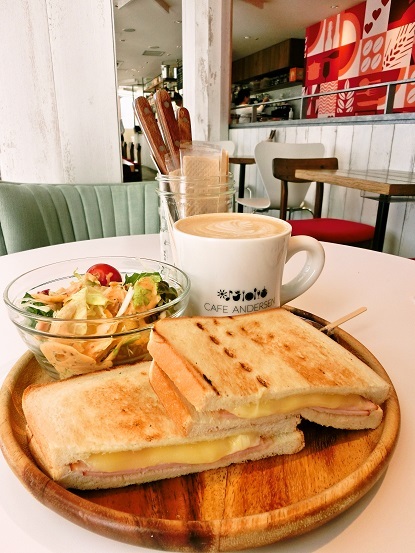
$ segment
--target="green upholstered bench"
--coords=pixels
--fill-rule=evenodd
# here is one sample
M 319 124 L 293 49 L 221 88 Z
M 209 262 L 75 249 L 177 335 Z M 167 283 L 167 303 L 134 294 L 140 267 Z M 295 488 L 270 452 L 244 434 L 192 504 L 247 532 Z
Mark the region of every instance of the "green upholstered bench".
M 0 255 L 56 244 L 99 238 L 140 234 L 159 233 L 158 198 L 156 192 L 158 184 L 154 181 L 108 184 L 35 184 L 13 183 L 0 181 Z

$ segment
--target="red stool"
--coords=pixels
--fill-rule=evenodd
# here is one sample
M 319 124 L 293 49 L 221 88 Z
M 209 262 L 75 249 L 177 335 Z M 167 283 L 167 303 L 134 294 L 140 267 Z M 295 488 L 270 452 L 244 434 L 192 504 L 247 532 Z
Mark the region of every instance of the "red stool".
M 370 247 L 374 236 L 374 227 L 366 224 L 347 220 L 328 218 L 314 218 L 316 219 L 289 220 L 292 227 L 292 235 L 306 235 L 311 236 L 321 241 L 364 247 Z

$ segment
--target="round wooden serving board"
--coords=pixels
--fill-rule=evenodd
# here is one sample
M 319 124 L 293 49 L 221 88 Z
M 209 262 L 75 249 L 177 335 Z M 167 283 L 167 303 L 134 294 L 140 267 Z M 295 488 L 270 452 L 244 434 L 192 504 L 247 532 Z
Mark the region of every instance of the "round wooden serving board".
M 397 441 L 400 422 L 399 404 L 394 390 L 384 406 L 384 420 L 376 430 L 354 431 L 341 431 L 322 427 L 309 423 L 301 425 L 305 435 L 305 448 L 298 454 L 270 458 L 188 476 L 114 490 L 81 492 L 64 489 L 49 478 L 37 467 L 27 447 L 24 418 L 21 407 L 22 392 L 28 385 L 48 379 L 29 352 L 17 362 L 5 381 L 0 394 L 0 437 L 3 454 L 18 478 L 39 501 L 76 524 L 112 539 L 155 549 L 178 551 L 231 551 L 260 546 L 302 534 L 325 523 L 343 512 L 368 492 L 385 471 Z M 344 331 L 335 329 L 334 338 L 364 361 L 375 371 L 390 382 L 384 369 L 368 350 Z M 295 309 L 290 309 L 298 315 L 323 325 L 328 321 Z

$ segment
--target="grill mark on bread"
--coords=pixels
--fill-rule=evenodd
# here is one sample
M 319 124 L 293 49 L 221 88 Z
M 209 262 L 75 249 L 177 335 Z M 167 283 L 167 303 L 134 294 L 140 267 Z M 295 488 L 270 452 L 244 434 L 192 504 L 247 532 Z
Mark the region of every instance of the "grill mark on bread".
M 262 334 L 257 334 L 253 336 L 250 337 L 252 341 L 253 342 L 261 346 L 268 345 L 272 344 L 276 339 L 276 338 L 275 334 L 271 333 L 266 334 L 266 333 Z M 288 347 L 290 346 L 285 343 L 284 342 L 284 347 Z
M 202 377 L 205 381 L 212 389 L 214 391 L 216 395 L 220 396 L 221 395 L 220 393 L 213 384 L 212 382 L 206 374 L 202 373 Z
M 262 377 L 259 375 L 257 375 L 256 378 L 259 383 L 266 388 L 270 387 L 269 386 L 269 383 Z
M 235 357 L 235 353 L 227 348 L 225 346 L 224 351 L 224 352 L 228 357 L 233 358 Z
M 243 362 L 239 362 L 240 367 L 245 371 L 248 372 L 252 372 L 252 367 L 251 367 L 245 363 Z
M 199 321 L 195 323 L 196 327 L 204 332 L 208 332 L 208 337 L 211 342 L 216 345 L 220 345 L 220 341 L 218 337 L 210 333 L 208 328 L 203 324 Z M 206 374 L 199 370 L 199 367 L 195 366 L 194 368 L 197 370 L 203 379 L 209 386 L 217 396 L 221 395 L 217 388 L 214 385 L 212 381 Z M 218 320 L 213 318 L 212 322 L 216 325 L 218 324 Z

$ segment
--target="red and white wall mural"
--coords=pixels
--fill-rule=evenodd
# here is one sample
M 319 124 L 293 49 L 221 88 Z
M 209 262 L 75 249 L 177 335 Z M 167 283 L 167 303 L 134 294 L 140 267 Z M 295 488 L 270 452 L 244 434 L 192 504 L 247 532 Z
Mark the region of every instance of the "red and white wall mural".
M 382 83 L 415 78 L 415 0 L 368 0 L 306 29 L 304 94 L 339 90 L 339 93 L 309 100 L 307 107 L 307 118 L 328 117 L 339 117 L 355 115 L 370 115 L 384 113 L 386 98 L 386 86 L 381 86 Z M 415 83 L 398 85 L 393 106 L 393 112 L 415 112 Z M 346 92 L 347 88 L 363 87 L 371 84 L 379 84 L 379 87 Z

